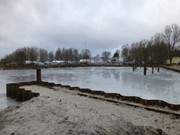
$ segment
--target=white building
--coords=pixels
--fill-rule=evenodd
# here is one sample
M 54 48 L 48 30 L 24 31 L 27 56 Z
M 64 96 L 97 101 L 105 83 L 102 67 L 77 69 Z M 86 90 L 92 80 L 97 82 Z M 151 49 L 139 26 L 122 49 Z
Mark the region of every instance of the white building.
M 80 59 L 80 64 L 90 64 L 91 63 L 91 59 Z

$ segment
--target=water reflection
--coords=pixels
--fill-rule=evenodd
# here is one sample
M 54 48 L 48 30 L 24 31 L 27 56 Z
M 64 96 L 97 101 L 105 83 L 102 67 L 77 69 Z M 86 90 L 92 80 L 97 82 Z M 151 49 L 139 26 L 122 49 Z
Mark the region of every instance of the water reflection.
M 103 90 L 107 92 L 114 92 L 119 93 L 124 95 L 139 96 L 143 98 L 150 99 L 159 99 L 164 100 L 168 102 L 175 103 L 180 103 L 180 74 L 170 71 L 163 69 L 159 73 L 151 74 L 151 70 L 149 68 L 147 76 L 143 76 L 143 69 L 139 69 L 133 73 L 131 68 L 115 67 L 82 67 L 80 68 L 66 68 L 48 69 L 44 69 L 42 72 L 43 76 L 43 80 L 58 83 L 68 84 L 73 86 L 77 86 L 94 89 Z M 10 82 L 14 82 L 29 81 L 35 80 L 35 70 L 0 70 L 0 108 L 7 106 L 15 103 L 5 97 L 5 85 Z
M 133 73 L 131 68 L 106 67 L 96 67 L 88 68 L 85 67 L 81 68 L 68 68 L 59 70 L 59 69 L 48 70 L 44 70 L 46 77 L 45 77 L 47 81 L 53 81 L 57 83 L 62 82 L 60 83 L 69 84 L 75 86 L 79 86 L 81 87 L 95 89 L 104 90 L 108 92 L 113 92 L 120 93 L 124 95 L 130 95 L 139 96 L 143 98 L 150 99 L 159 99 L 164 100 L 168 102 L 175 103 L 180 103 L 180 90 L 179 91 L 180 83 L 180 74 L 163 69 L 162 69 L 160 73 L 156 73 L 152 75 L 150 68 L 147 76 L 143 76 L 143 69 L 138 69 L 135 73 L 134 71 Z M 49 76 L 55 76 L 50 78 L 49 80 Z
M 35 80 L 35 71 L 33 70 L 0 70 L 0 109 L 3 108 L 4 108 L 10 105 L 14 105 L 18 103 L 13 100 L 9 98 L 6 98 L 6 84 L 8 83 L 19 82 L 26 81 L 30 81 Z
M 6 97 L 6 95 L 1 93 L 0 96 L 0 109 L 4 108 L 10 105 L 16 105 L 17 103 L 18 102 L 13 102 L 15 101 L 11 99 Z

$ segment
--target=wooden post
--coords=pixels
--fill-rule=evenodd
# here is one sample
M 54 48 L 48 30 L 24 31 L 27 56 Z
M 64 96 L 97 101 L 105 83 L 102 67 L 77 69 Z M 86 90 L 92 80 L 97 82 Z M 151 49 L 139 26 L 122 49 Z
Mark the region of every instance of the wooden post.
M 144 66 L 144 76 L 146 76 L 147 68 L 148 67 Z
M 157 70 L 159 73 L 160 70 L 159 65 Z
M 133 68 L 133 73 L 135 70 L 135 65 L 133 65 L 132 70 Z
M 36 69 L 36 80 L 39 84 L 42 80 L 41 77 L 41 69 Z
M 152 74 L 154 74 L 154 65 L 152 65 Z

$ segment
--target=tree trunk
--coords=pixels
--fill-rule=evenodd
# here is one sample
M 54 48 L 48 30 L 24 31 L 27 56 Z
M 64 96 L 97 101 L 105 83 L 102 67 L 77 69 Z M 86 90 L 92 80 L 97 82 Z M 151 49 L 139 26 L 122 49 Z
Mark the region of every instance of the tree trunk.
M 169 59 L 170 64 L 171 66 L 172 62 L 173 57 L 171 57 Z

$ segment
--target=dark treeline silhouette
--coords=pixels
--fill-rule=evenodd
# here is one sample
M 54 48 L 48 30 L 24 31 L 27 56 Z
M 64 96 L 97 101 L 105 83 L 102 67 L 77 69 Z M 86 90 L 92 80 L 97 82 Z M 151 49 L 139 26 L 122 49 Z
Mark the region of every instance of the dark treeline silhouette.
M 6 65 L 21 65 L 25 64 L 25 62 L 26 60 L 35 61 L 39 58 L 39 53 L 38 48 L 32 47 L 31 48 L 29 47 L 24 48 L 26 47 L 22 48 L 19 48 L 15 50 L 15 51 L 10 54 L 6 55 L 5 57 L 1 59 L 1 64 Z
M 66 62 L 71 61 L 76 61 L 80 59 L 81 57 L 79 51 L 76 49 L 72 49 L 74 48 L 67 49 L 63 48 L 63 49 L 58 48 L 55 53 L 55 55 L 54 59 L 57 60 L 62 60 Z
M 4 64 L 8 64 L 21 65 L 25 64 L 26 61 L 36 61 L 43 62 L 47 61 L 51 62 L 54 60 L 61 60 L 66 62 L 71 61 L 77 61 L 81 59 L 90 59 L 91 57 L 91 51 L 88 49 L 84 49 L 80 52 L 76 49 L 71 48 L 67 49 L 65 48 L 61 49 L 59 48 L 54 52 L 56 53 L 50 52 L 49 52 L 45 49 L 33 47 L 26 47 L 22 48 L 19 48 L 15 50 L 15 51 L 10 54 L 6 55 L 5 57 L 1 59 L 1 63 Z
M 109 58 L 110 60 L 111 54 L 111 53 L 107 51 L 103 51 L 105 52 L 102 52 L 102 60 L 106 62 L 108 62 Z
M 33 47 L 22 47 L 24 48 L 19 48 L 17 49 L 13 52 L 7 55 L 3 58 L 2 58 L 0 63 L 5 67 L 9 66 L 13 67 L 14 66 L 21 66 L 25 65 L 27 61 L 32 62 L 36 61 L 37 62 L 49 62 L 58 61 L 62 61 L 68 64 L 68 63 L 77 62 L 81 60 L 79 59 L 91 59 L 92 57 L 91 51 L 88 49 L 83 49 L 79 51 L 78 49 L 70 48 L 59 48 L 54 52 L 51 51 L 49 52 L 45 49 Z M 106 61 L 107 63 L 111 56 L 111 52 L 105 51 L 103 53 L 102 51 L 101 57 L 99 54 L 100 59 L 102 59 L 105 63 Z
M 142 40 L 138 42 L 132 43 L 129 47 L 128 45 L 124 46 L 123 47 L 122 52 L 122 56 L 125 61 L 130 61 L 133 65 L 134 66 L 133 71 L 136 67 L 141 66 L 139 67 L 143 66 L 144 68 L 144 74 L 146 75 L 147 66 L 151 66 L 152 68 L 152 74 L 154 71 L 154 67 L 158 67 L 158 72 L 159 70 L 159 65 L 168 63 L 167 62 L 168 59 L 171 65 L 173 57 L 178 56 L 180 57 L 178 49 L 177 51 L 175 47 L 180 41 L 180 28 L 178 25 L 174 24 L 170 26 L 166 26 L 164 32 L 155 34 L 150 40 Z

